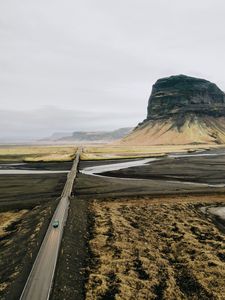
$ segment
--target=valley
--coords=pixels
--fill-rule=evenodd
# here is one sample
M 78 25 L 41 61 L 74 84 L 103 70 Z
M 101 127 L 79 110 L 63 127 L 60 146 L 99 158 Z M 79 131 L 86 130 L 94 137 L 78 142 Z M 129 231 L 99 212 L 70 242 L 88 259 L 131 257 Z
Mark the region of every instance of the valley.
M 19 299 L 22 290 L 33 264 L 50 221 L 58 203 L 59 196 L 61 195 L 65 183 L 67 173 L 71 166 L 71 162 L 46 163 L 26 163 L 20 158 L 31 153 L 37 157 L 39 154 L 39 150 L 34 151 L 31 146 L 31 149 L 27 148 L 26 152 L 20 148 L 21 153 L 17 154 L 14 147 L 14 159 L 5 147 L 0 156 L 0 213 L 0 258 L 0 299 Z M 20 174 L 22 170 L 31 171 L 31 174 Z M 8 171 L 8 174 L 1 174 L 1 171 Z M 63 170 L 63 173 L 57 173 L 58 170 Z M 53 173 L 45 173 L 45 171 L 50 171 Z M 13 173 L 18 170 L 18 174 Z M 47 150 L 51 152 L 52 148 Z M 43 173 L 39 172 L 43 169 Z
M 225 207 L 225 187 L 214 187 L 194 183 L 188 185 L 179 179 L 165 181 L 165 178 L 150 177 L 150 179 L 136 179 L 137 171 L 134 179 L 125 178 L 134 168 L 145 168 L 145 166 L 128 168 L 117 171 L 112 171 L 107 174 L 87 175 L 82 172 L 87 168 L 95 169 L 95 166 L 110 166 L 130 161 L 117 159 L 101 161 L 81 161 L 79 174 L 74 187 L 75 198 L 71 199 L 71 203 L 68 221 L 62 244 L 62 252 L 59 259 L 52 299 L 68 298 L 90 299 L 147 299 L 221 299 L 224 292 L 223 281 L 225 277 L 224 270 L 225 266 L 224 255 L 225 244 L 224 235 L 224 219 L 219 219 L 210 213 L 203 213 L 202 208 L 207 210 L 211 207 L 221 208 Z M 192 159 L 198 171 L 199 182 L 210 177 L 207 172 L 210 172 L 208 157 L 188 153 L 179 158 L 181 165 L 188 159 L 188 167 Z M 224 165 L 223 149 L 218 156 L 217 150 L 208 152 L 214 159 L 213 163 L 219 168 Z M 172 164 L 169 158 L 164 157 L 171 163 L 171 170 L 179 173 L 179 164 Z M 224 183 L 223 173 L 217 171 L 218 178 L 216 183 Z M 148 164 L 146 171 L 157 168 L 157 161 Z M 168 172 L 168 165 L 161 163 L 160 170 L 164 173 Z M 182 175 L 186 181 L 191 179 L 185 177 L 185 168 Z M 118 172 L 117 177 L 111 176 L 113 172 Z
M 219 0 L 178 1 L 130 0 L 41 1 L 12 0 L 0 2 L 0 232 L 0 300 L 225 300 L 225 73 L 225 1 Z
M 225 182 L 224 111 L 225 95 L 215 84 L 208 81 L 183 75 L 178 75 L 158 80 L 153 87 L 149 101 L 147 118 L 133 130 L 119 140 L 115 141 L 118 131 L 108 145 L 99 143 L 102 137 L 106 138 L 109 133 L 100 132 L 95 139 L 93 132 L 86 134 L 79 132 L 68 138 L 72 143 L 73 138 L 97 140 L 94 144 L 74 145 L 12 145 L 0 147 L 0 226 L 1 266 L 0 297 L 4 300 L 28 300 L 32 299 L 43 300 L 49 299 L 53 300 L 70 299 L 82 300 L 151 299 L 163 300 L 186 299 L 223 299 L 225 274 Z

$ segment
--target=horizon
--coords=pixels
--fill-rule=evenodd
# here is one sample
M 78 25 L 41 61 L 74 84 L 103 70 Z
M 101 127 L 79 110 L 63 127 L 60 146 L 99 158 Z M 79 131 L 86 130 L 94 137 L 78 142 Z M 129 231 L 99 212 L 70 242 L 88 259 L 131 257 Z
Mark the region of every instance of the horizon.
M 0 216 L 0 299 L 40 300 L 59 299 L 101 300 L 206 299 L 224 299 L 225 257 L 225 90 L 225 0 L 113 0 L 63 0 L 8 0 L 0 2 Z
M 206 79 L 217 84 L 220 89 L 225 90 L 225 64 L 224 60 L 225 42 L 223 29 L 225 25 L 223 15 L 225 4 L 219 0 L 196 1 L 192 0 L 185 4 L 175 0 L 168 2 L 161 0 L 123 1 L 116 1 L 107 4 L 102 0 L 93 1 L 89 0 L 75 3 L 71 0 L 67 0 L 63 3 L 59 0 L 53 2 L 49 0 L 34 3 L 23 0 L 18 3 L 14 0 L 0 3 L 0 18 L 1 24 L 0 39 L 1 43 L 0 70 L 1 87 L 0 92 L 0 137 L 44 137 L 59 131 L 111 130 L 123 127 L 134 127 L 146 117 L 147 106 L 152 86 L 159 78 L 180 74 Z

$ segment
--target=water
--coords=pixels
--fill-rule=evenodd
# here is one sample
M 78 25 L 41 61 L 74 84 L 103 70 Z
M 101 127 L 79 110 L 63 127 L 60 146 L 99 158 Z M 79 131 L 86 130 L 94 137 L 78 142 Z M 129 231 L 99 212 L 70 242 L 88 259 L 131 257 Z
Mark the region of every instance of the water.
M 85 169 L 80 170 L 80 174 L 81 173 L 88 175 L 94 175 L 92 176 L 98 175 L 105 172 L 113 171 L 117 170 L 126 169 L 132 167 L 144 165 L 150 162 L 152 162 L 160 159 L 156 158 L 147 158 L 149 159 L 144 159 L 126 162 L 121 163 L 117 163 L 106 165 L 102 165 L 84 168 Z M 107 177 L 109 176 L 105 176 L 103 177 Z
M 210 214 L 214 216 L 219 217 L 223 220 L 225 221 L 225 206 L 208 206 L 204 207 L 201 207 L 200 210 L 205 214 Z
M 214 215 L 219 217 L 225 220 L 225 207 L 211 207 L 207 209 L 207 212 Z
M 200 157 L 215 156 L 220 156 L 225 155 L 225 153 L 198 153 L 196 154 L 169 154 L 168 157 L 173 158 L 178 158 L 193 157 Z
M 37 169 L 39 170 L 31 169 L 21 169 L 17 167 L 26 165 L 26 163 L 11 163 L 9 164 L 0 164 L 0 175 L 13 175 L 34 174 L 52 174 L 63 173 L 67 173 L 70 171 L 60 170 L 43 170 Z
M 166 158 L 165 157 L 161 158 L 151 158 L 143 159 L 132 161 L 120 163 L 116 163 L 107 165 L 103 165 L 88 167 L 81 170 L 79 172 L 88 175 L 109 178 L 114 178 L 115 180 L 115 177 L 111 177 L 106 175 L 102 175 L 102 173 L 113 171 L 116 171 L 129 168 L 132 167 L 140 166 L 156 161 L 158 161 Z M 169 180 L 165 180 L 165 182 L 169 182 L 181 184 L 192 185 L 202 187 L 202 186 L 216 188 L 223 188 L 225 187 L 225 183 L 213 184 L 194 182 L 189 181 Z M 193 157 L 198 156 L 196 157 L 215 156 L 221 156 L 225 154 L 225 153 L 221 152 L 223 153 L 208 153 L 186 154 L 170 154 L 166 157 L 170 158 L 174 158 Z M 149 179 L 132 178 L 128 178 L 116 177 L 117 179 L 126 180 L 147 180 Z
M 12 175 L 16 174 L 20 175 L 27 174 L 52 174 L 63 173 L 67 173 L 70 171 L 62 171 L 58 170 L 60 171 L 44 170 L 22 170 L 11 169 L 7 170 L 0 170 L 0 175 Z

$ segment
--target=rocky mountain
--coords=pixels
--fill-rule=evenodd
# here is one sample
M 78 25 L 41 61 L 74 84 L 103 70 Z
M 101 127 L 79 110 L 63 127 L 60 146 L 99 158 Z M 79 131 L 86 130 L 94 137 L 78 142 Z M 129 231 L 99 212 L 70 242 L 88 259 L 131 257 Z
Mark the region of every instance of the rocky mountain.
M 72 135 L 72 132 L 55 132 L 47 139 L 54 140 L 52 141 L 57 140 L 63 138 L 66 136 Z
M 74 132 L 71 137 L 68 137 L 68 139 L 76 141 L 85 142 L 94 142 L 103 141 L 108 142 L 120 139 L 122 138 L 131 132 L 133 128 L 127 127 L 129 128 L 122 128 L 112 131 L 104 131 L 84 132 Z
M 213 144 L 217 143 L 220 144 L 225 143 L 225 93 L 217 87 L 217 85 L 206 80 L 182 75 L 178 75 L 165 78 L 159 79 L 153 86 L 148 105 L 147 114 L 147 118 L 135 128 L 133 132 L 126 137 L 120 142 L 123 144 L 161 145 L 170 144 L 199 144 L 206 143 Z
M 118 140 L 122 138 L 131 132 L 133 128 L 129 127 L 125 128 L 121 128 L 113 131 L 95 131 L 91 132 L 83 131 L 76 131 L 72 133 L 66 135 L 65 133 L 57 133 L 53 134 L 50 138 L 45 139 L 45 141 L 49 141 L 53 142 L 62 143 L 72 142 L 76 143 L 103 143 L 110 142 Z

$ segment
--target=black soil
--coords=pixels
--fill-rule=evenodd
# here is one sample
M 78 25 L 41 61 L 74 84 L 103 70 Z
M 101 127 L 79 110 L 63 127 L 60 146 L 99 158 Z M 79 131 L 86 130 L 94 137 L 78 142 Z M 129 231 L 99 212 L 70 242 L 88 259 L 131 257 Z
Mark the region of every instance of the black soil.
M 149 179 L 156 180 L 170 181 L 192 182 L 197 183 L 217 184 L 221 184 L 225 183 L 225 155 L 218 156 L 193 157 L 171 158 L 164 158 L 139 167 L 131 167 L 131 168 L 114 171 L 106 172 L 101 175 L 107 176 L 127 178 Z
M 34 208 L 27 212 L 23 219 L 11 225 L 7 230 L 8 234 L 4 238 L 0 240 L 1 257 L 0 264 L 0 283 L 6 283 L 8 286 L 6 290 L 0 292 L 0 299 L 5 300 L 16 300 L 20 297 L 24 285 L 29 274 L 42 241 L 53 213 L 56 207 L 57 203 L 56 201 L 50 203 L 48 202 L 40 206 L 35 206 Z M 40 229 L 34 232 L 38 228 Z
M 225 188 L 218 189 L 188 185 L 178 182 L 174 183 L 165 181 L 163 174 L 168 171 L 168 164 L 173 177 L 175 172 L 177 176 L 184 177 L 185 169 L 182 174 L 178 164 L 185 164 L 185 157 L 181 161 L 174 159 L 169 161 L 165 159 L 160 162 L 154 162 L 154 171 L 149 175 L 150 180 L 136 180 L 90 176 L 79 173 L 75 183 L 73 193 L 76 197 L 71 199 L 69 213 L 61 247 L 61 252 L 59 258 L 53 291 L 51 299 L 55 300 L 62 299 L 74 299 L 79 300 L 85 298 L 85 284 L 88 274 L 88 266 L 91 267 L 92 256 L 88 248 L 88 242 L 91 238 L 92 230 L 92 217 L 89 212 L 88 205 L 95 199 L 110 199 L 121 197 L 134 197 L 146 195 L 158 195 L 199 193 L 206 194 L 210 192 L 225 192 Z M 51 192 L 46 181 L 46 177 L 42 175 L 28 176 L 34 181 L 27 184 L 26 188 L 29 187 L 29 191 L 21 191 L 17 195 L 18 183 L 13 176 L 9 176 L 8 186 L 12 185 L 12 192 L 10 198 L 12 202 L 21 205 L 21 198 L 28 206 L 35 201 L 39 204 L 43 205 L 45 203 L 46 195 L 52 199 L 57 195 L 55 188 L 59 188 L 59 182 L 63 183 L 66 175 L 52 174 L 47 176 L 54 187 Z M 142 178 L 142 173 L 149 174 L 152 165 L 147 165 L 145 171 L 144 167 L 131 168 L 114 173 L 109 176 L 129 177 L 131 173 L 135 174 L 135 178 Z M 210 168 L 208 164 L 203 170 L 200 165 L 195 170 L 195 166 L 198 162 L 193 160 L 193 158 L 187 158 L 190 160 L 186 162 L 187 168 L 193 168 L 196 178 L 199 178 L 199 174 L 203 174 Z M 80 162 L 80 169 L 89 166 L 93 166 L 105 164 L 117 163 L 118 159 L 114 161 L 98 161 Z M 135 266 L 141 276 L 145 276 L 137 257 L 137 262 Z M 214 160 L 209 164 L 213 165 L 218 163 L 218 174 L 223 161 Z M 163 282 L 156 288 L 159 299 L 163 286 Z M 5 205 L 4 197 L 0 197 L 0 201 Z M 110 300 L 113 294 L 104 295 Z M 39 192 L 41 196 L 40 198 L 34 195 Z M 152 176 L 155 174 L 163 177 L 161 178 Z M 26 177 L 17 176 L 24 181 Z M 15 298 L 5 298 L 8 299 L 17 299 Z M 7 194 L 7 188 L 4 193 Z M 201 161 L 201 158 L 196 159 Z
M 100 200 L 111 200 L 129 196 L 129 198 L 147 195 L 155 195 L 166 196 L 169 194 L 208 194 L 219 190 L 210 188 L 192 186 L 179 183 L 171 183 L 167 182 L 163 179 L 159 180 L 157 178 L 150 180 L 136 180 L 113 178 L 90 176 L 79 173 L 75 183 L 73 193 L 76 197 L 71 199 L 69 214 L 66 225 L 57 270 L 55 283 L 51 299 L 55 300 L 62 299 L 85 299 L 85 284 L 88 277 L 88 271 L 96 261 L 88 247 L 88 241 L 92 238 L 93 222 L 92 216 L 89 210 L 89 205 L 95 199 Z M 93 166 L 107 164 L 117 163 L 119 160 L 113 160 L 109 161 L 81 161 L 79 167 L 80 169 Z M 137 256 L 135 268 L 141 277 L 145 278 L 146 274 L 142 270 L 140 263 Z M 112 283 L 112 289 L 106 294 L 104 299 L 114 299 L 114 292 Z M 156 288 L 159 299 L 163 288 L 164 282 L 162 281 Z M 131 169 L 122 170 L 123 176 L 128 176 Z M 135 176 L 141 177 L 141 168 L 138 173 L 135 170 Z M 161 169 L 167 172 L 167 163 Z M 173 159 L 174 167 L 176 166 L 177 160 Z M 220 192 L 224 192 L 225 189 L 220 189 Z
M 10 225 L 7 229 L 7 233 L 0 241 L 0 282 L 7 284 L 7 288 L 0 292 L 0 299 L 9 300 L 18 300 L 21 293 L 42 241 L 57 204 L 66 180 L 66 174 L 39 174 L 37 175 L 0 175 L 0 212 L 13 211 L 24 209 L 29 210 L 21 220 Z
M 84 299 L 85 289 L 86 273 L 85 269 L 87 265 L 88 253 L 89 228 L 88 213 L 88 201 L 78 198 L 71 198 L 70 207 L 67 223 L 65 229 L 61 247 L 61 251 L 58 262 L 56 276 L 52 294 L 50 298 L 55 300 L 68 299 L 74 299 L 79 300 Z
M 225 192 L 225 188 L 217 188 L 193 185 L 182 183 L 182 181 L 206 182 L 210 183 L 210 178 L 212 183 L 218 183 L 225 182 L 225 178 L 223 179 L 225 173 L 221 172 L 221 168 L 225 170 L 225 156 L 220 158 L 212 157 L 207 162 L 207 158 L 194 157 L 174 159 L 166 158 L 144 166 L 130 168 L 104 173 L 105 177 L 92 176 L 79 173 L 76 183 L 75 195 L 87 199 L 104 199 L 130 196 L 153 195 L 184 194 L 204 194 L 214 192 L 221 193 Z M 95 166 L 104 164 L 100 161 L 80 162 L 80 168 Z M 115 160 L 111 160 L 108 164 L 117 163 L 119 162 Z M 147 180 L 132 180 L 134 179 L 149 179 Z M 218 177 L 213 178 L 213 174 Z M 214 173 L 214 167 L 216 170 Z

